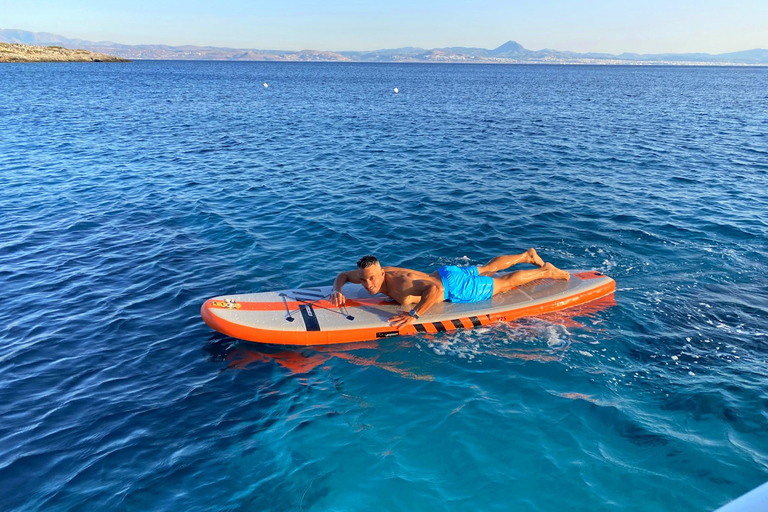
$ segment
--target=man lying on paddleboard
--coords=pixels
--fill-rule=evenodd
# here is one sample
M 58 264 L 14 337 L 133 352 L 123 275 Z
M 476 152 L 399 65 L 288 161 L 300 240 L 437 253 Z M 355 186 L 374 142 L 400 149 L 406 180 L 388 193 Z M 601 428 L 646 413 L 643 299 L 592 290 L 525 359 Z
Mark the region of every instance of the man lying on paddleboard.
M 366 256 L 357 261 L 357 269 L 340 273 L 335 280 L 330 298 L 331 303 L 336 306 L 344 304 L 345 298 L 341 291 L 344 284 L 348 282 L 362 285 L 371 296 L 381 292 L 401 304 L 416 304 L 409 312 L 402 312 L 389 319 L 390 324 L 398 329 L 416 320 L 434 304 L 445 301 L 461 303 L 482 301 L 537 279 L 548 278 L 570 280 L 570 274 L 541 259 L 532 247 L 527 251 L 517 255 L 505 255 L 494 258 L 485 265 L 468 267 L 444 266 L 431 274 L 409 269 L 393 267 L 381 267 L 379 261 L 373 256 Z M 499 277 L 490 277 L 497 272 L 508 268 L 519 263 L 531 263 L 540 268 L 515 272 Z

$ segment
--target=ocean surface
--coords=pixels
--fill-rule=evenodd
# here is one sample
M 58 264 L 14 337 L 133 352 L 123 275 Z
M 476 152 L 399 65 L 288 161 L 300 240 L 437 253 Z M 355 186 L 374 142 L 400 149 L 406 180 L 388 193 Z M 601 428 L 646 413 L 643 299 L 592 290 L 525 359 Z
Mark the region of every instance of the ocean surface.
M 5 511 L 359 511 L 710 511 L 768 480 L 768 68 L 725 68 L 170 62 L 136 62 L 128 64 L 7 64 L 0 67 L 0 507 Z M 200 318 L 200 304 L 214 295 L 325 285 L 369 252 L 386 264 L 430 271 L 444 264 L 481 264 L 499 254 L 520 253 L 529 247 L 562 268 L 600 270 L 618 281 L 613 299 L 571 311 L 474 330 L 322 348 L 287 348 L 236 341 L 211 331 Z

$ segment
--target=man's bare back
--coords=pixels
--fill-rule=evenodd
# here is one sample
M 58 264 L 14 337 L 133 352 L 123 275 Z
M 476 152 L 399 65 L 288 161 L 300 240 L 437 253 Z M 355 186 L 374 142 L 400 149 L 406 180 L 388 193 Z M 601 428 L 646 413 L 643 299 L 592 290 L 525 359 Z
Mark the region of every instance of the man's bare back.
M 382 292 L 402 305 L 416 304 L 408 313 L 404 311 L 389 319 L 394 327 L 399 328 L 416 320 L 436 303 L 442 302 L 452 296 L 446 289 L 440 273 L 446 266 L 431 274 L 409 269 L 394 267 L 382 267 L 374 256 L 365 256 L 358 261 L 357 269 L 340 273 L 335 280 L 330 298 L 331 303 L 338 306 L 345 303 L 345 298 L 341 291 L 345 283 L 349 282 L 362 285 L 372 295 Z M 570 274 L 557 268 L 541 259 L 533 248 L 518 255 L 509 255 L 496 257 L 487 264 L 477 268 L 474 279 L 482 280 L 488 296 L 504 292 L 533 280 L 542 278 L 569 279 Z M 510 267 L 518 263 L 530 263 L 536 265 L 537 269 L 519 271 L 499 277 L 490 277 L 495 273 Z M 466 301 L 482 300 L 486 297 Z
M 394 267 L 384 267 L 385 282 L 380 293 L 384 293 L 402 305 L 411 304 L 416 304 L 421 301 L 424 292 L 429 286 L 434 286 L 438 287 L 440 292 L 443 293 L 443 285 L 437 272 L 431 274 L 409 269 Z

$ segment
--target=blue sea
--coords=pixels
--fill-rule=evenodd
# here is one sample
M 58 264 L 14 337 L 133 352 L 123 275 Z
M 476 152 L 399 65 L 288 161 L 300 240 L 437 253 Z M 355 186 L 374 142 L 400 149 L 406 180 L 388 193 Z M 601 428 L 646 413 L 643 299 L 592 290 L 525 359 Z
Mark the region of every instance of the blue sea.
M 173 62 L 136 62 L 128 64 L 5 64 L 0 69 L 0 509 L 6 511 L 490 511 L 710 511 L 768 480 L 768 68 Z M 290 348 L 243 342 L 214 333 L 200 318 L 200 305 L 211 296 L 325 285 L 369 252 L 386 264 L 430 271 L 444 264 L 483 264 L 496 255 L 522 252 L 530 246 L 559 268 L 600 270 L 618 282 L 614 298 L 585 308 L 473 330 L 316 348 Z

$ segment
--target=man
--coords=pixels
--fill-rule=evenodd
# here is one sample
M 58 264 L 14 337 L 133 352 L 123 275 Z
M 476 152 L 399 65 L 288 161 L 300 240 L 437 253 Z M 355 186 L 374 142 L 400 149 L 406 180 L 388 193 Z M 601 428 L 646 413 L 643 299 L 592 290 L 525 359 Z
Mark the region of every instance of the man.
M 408 269 L 392 267 L 382 268 L 375 256 L 366 256 L 357 261 L 357 269 L 340 273 L 335 280 L 330 298 L 331 303 L 337 306 L 345 303 L 345 298 L 341 291 L 344 284 L 348 282 L 360 284 L 371 294 L 383 293 L 401 304 L 416 304 L 409 312 L 402 312 L 390 319 L 390 324 L 397 328 L 401 328 L 417 319 L 436 303 L 445 301 L 458 302 L 475 302 L 485 300 L 497 294 L 505 292 L 536 279 L 549 278 L 566 280 L 570 279 L 570 274 L 541 259 L 532 247 L 527 251 L 517 255 L 505 255 L 494 258 L 485 265 L 468 267 L 445 266 L 430 274 Z M 540 268 L 519 271 L 498 277 L 491 277 L 497 272 L 508 268 L 519 263 L 531 263 Z

